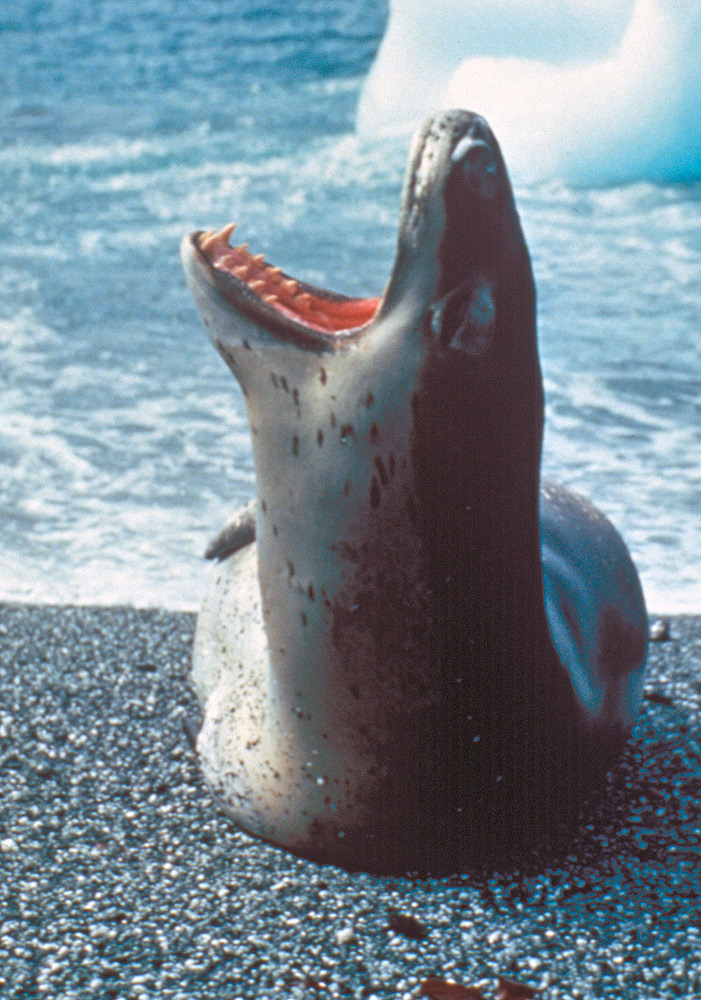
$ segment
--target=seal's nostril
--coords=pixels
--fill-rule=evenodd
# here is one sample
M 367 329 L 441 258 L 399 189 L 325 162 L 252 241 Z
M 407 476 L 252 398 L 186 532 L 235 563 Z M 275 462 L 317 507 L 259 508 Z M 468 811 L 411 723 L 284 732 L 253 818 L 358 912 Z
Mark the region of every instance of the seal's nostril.
M 458 142 L 451 156 L 452 163 L 460 166 L 471 188 L 484 197 L 494 193 L 494 180 L 496 179 L 497 167 L 496 159 L 492 150 L 488 144 L 481 140 L 476 140 L 468 135 Z
M 475 143 L 465 152 L 465 162 L 470 164 L 473 169 L 481 170 L 489 174 L 494 174 L 496 169 L 496 165 L 491 152 L 485 144 L 481 143 Z

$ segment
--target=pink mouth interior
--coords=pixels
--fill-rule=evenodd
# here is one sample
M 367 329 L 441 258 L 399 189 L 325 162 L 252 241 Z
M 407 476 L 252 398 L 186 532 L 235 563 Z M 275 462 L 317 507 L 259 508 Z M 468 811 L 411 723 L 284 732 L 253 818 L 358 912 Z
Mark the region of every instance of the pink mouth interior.
M 199 239 L 199 247 L 214 268 L 230 275 L 242 282 L 272 309 L 284 316 L 314 330 L 331 334 L 356 329 L 369 323 L 376 314 L 380 298 L 327 298 L 316 294 L 265 261 L 263 254 L 251 255 L 246 244 L 232 248 L 228 242 L 235 226 L 231 224 L 218 233 L 213 232 L 202 234 Z

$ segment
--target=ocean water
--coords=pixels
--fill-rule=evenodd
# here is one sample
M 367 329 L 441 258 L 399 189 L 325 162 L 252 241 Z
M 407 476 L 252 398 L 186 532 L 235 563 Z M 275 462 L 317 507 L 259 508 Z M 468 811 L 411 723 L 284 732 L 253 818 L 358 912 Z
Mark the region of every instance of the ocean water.
M 359 139 L 354 132 L 359 95 L 385 29 L 388 12 L 378 0 L 129 0 L 19 0 L 0 6 L 0 303 L 0 598 L 47 602 L 124 603 L 195 608 L 209 572 L 201 552 L 231 511 L 254 494 L 254 474 L 240 390 L 203 333 L 180 271 L 177 246 L 184 232 L 237 220 L 241 238 L 292 274 L 352 294 L 378 293 L 393 261 L 399 195 L 407 151 L 407 139 Z M 547 402 L 544 472 L 591 497 L 616 522 L 634 553 L 653 612 L 701 608 L 701 500 L 699 431 L 701 282 L 701 186 L 641 178 L 622 186 L 573 187 L 557 179 L 516 186 L 539 289 L 540 346 Z

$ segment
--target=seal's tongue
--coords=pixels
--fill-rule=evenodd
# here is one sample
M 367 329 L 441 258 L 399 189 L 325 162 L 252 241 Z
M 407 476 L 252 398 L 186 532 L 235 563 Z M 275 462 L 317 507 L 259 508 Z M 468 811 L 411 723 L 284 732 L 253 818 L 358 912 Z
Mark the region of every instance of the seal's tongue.
M 199 235 L 197 245 L 214 269 L 215 277 L 222 276 L 242 285 L 279 314 L 320 332 L 330 334 L 361 328 L 372 320 L 380 303 L 380 298 L 351 298 L 316 288 L 294 279 L 266 262 L 263 254 L 252 255 L 246 243 L 232 248 L 228 242 L 237 224 L 231 223 L 218 233 L 213 230 Z M 226 285 L 222 283 L 218 286 L 224 297 L 228 298 Z

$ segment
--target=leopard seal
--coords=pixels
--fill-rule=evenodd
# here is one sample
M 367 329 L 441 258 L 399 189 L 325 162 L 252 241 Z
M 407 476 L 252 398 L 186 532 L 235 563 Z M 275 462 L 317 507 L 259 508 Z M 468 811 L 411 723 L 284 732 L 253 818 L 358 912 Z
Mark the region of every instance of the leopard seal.
M 229 240 L 232 228 L 187 236 L 181 250 L 188 282 L 212 341 L 241 384 L 251 427 L 257 486 L 256 504 L 230 522 L 210 552 L 219 558 L 199 616 L 193 654 L 193 680 L 205 714 L 197 748 L 208 781 L 240 828 L 310 859 L 378 872 L 457 872 L 484 853 L 517 851 L 545 834 L 554 818 L 568 816 L 590 780 L 610 763 L 629 731 L 641 694 L 647 635 L 645 607 L 636 570 L 618 532 L 587 500 L 539 478 L 544 402 L 536 341 L 535 288 L 529 255 L 501 151 L 487 123 L 476 114 L 453 110 L 427 120 L 414 139 L 403 190 L 396 259 L 386 290 L 380 299 L 352 299 L 297 281 Z

